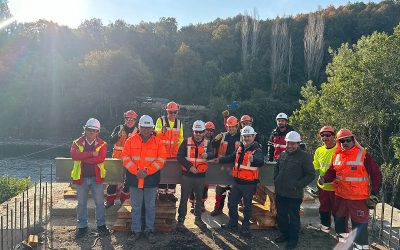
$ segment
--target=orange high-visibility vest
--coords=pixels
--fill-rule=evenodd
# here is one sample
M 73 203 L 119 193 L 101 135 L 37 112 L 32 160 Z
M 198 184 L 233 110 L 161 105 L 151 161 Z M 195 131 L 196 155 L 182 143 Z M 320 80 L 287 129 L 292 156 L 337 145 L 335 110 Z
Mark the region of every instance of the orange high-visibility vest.
M 228 147 L 228 143 L 229 142 L 225 141 L 225 138 L 228 133 L 229 132 L 224 132 L 223 131 L 222 136 L 218 150 L 218 157 L 222 157 L 226 156 L 226 152 Z M 238 142 L 235 142 L 235 151 L 240 145 L 240 141 L 236 141 Z
M 187 138 L 187 156 L 184 158 L 187 160 L 198 170 L 198 173 L 205 173 L 208 167 L 207 159 L 204 159 L 200 156 L 204 153 L 206 153 L 209 141 L 205 139 L 198 145 L 195 144 L 192 137 L 188 137 L 190 138 Z M 185 168 L 187 167 L 182 166 L 182 171 L 189 171 Z M 196 148 L 197 150 L 197 156 L 196 153 Z
M 120 125 L 120 136 L 119 140 L 115 143 L 113 149 L 112 158 L 120 158 L 124 145 L 128 137 L 133 135 L 137 133 L 137 128 L 134 128 L 133 132 L 128 135 L 126 133 L 124 129 L 123 130 L 123 125 Z
M 159 137 L 162 141 L 165 146 L 167 153 L 167 157 L 170 158 L 176 158 L 179 148 L 179 141 L 181 125 L 182 125 L 180 120 L 178 119 L 175 120 L 173 128 L 169 127 L 169 123 L 165 116 L 161 117 L 162 126 L 166 126 L 167 131 L 165 133 L 161 133 L 158 135 Z
M 139 134 L 134 134 L 133 136 L 129 137 L 125 144 L 124 149 L 122 155 L 122 163 L 125 168 L 132 174 L 137 175 L 140 169 L 146 169 L 148 175 L 152 175 L 158 171 L 163 167 L 166 160 L 166 155 L 164 149 L 160 150 L 163 145 L 160 139 L 155 136 L 151 136 L 144 144 Z M 144 184 L 144 178 L 138 178 L 138 188 L 143 188 Z
M 233 169 L 232 170 L 232 174 L 234 178 L 243 179 L 241 180 L 251 181 L 258 180 L 259 178 L 259 168 L 257 167 L 253 167 L 252 168 L 251 163 L 249 160 L 249 156 L 253 154 L 257 150 L 250 151 L 246 151 L 241 164 L 239 165 L 238 163 L 240 156 L 242 153 L 242 147 L 238 147 L 236 154 L 235 165 Z
M 366 153 L 364 149 L 355 146 L 348 150 L 341 151 L 333 156 L 333 160 L 332 164 L 336 172 L 335 187 L 335 194 L 345 199 L 354 200 L 364 200 L 368 199 L 370 195 L 369 181 L 369 175 L 364 165 L 364 161 Z

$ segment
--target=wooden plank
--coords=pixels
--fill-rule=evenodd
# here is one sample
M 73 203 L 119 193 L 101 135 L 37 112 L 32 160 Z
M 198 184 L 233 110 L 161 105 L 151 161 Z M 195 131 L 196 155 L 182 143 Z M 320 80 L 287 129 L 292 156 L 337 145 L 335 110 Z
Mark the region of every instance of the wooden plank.
M 29 235 L 28 238 L 28 242 L 27 240 L 28 245 L 32 247 L 36 247 L 37 246 L 39 241 L 38 240 L 38 235 Z

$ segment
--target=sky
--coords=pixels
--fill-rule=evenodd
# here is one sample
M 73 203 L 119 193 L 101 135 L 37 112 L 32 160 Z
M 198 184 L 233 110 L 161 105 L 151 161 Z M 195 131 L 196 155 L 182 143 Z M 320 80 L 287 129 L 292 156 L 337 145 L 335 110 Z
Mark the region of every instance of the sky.
M 120 18 L 130 24 L 139 24 L 141 21 L 152 22 L 158 21 L 160 17 L 175 17 L 180 27 L 190 24 L 206 23 L 219 18 L 233 17 L 240 13 L 251 13 L 255 7 L 259 15 L 260 19 L 264 20 L 278 16 L 293 15 L 316 11 L 319 7 L 324 8 L 330 5 L 337 7 L 352 2 L 358 2 L 360 1 L 338 0 L 231 0 L 8 0 L 8 4 L 12 15 L 20 22 L 33 22 L 40 19 L 44 19 L 53 21 L 61 25 L 66 25 L 72 28 L 78 27 L 84 20 L 88 20 L 94 18 L 100 18 L 104 25 L 111 23 Z M 381 2 L 379 1 L 368 1 L 371 2 Z

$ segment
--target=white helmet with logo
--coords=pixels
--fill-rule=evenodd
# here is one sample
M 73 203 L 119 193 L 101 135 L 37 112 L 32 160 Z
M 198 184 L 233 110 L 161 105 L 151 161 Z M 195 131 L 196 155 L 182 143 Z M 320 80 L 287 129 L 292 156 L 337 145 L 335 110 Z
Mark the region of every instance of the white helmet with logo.
M 253 127 L 249 126 L 245 126 L 241 131 L 241 135 L 255 135 L 257 134 L 254 129 Z
M 196 120 L 193 124 L 192 128 L 194 132 L 195 131 L 205 131 L 206 127 L 205 129 L 205 124 L 204 122 L 200 120 Z
M 283 119 L 288 120 L 288 116 L 284 113 L 280 113 L 276 116 L 276 120 L 281 119 Z
M 285 141 L 288 142 L 301 142 L 301 137 L 299 133 L 295 131 L 291 131 L 287 133 L 285 137 Z
M 139 126 L 141 127 L 145 127 L 149 128 L 149 127 L 153 128 L 154 126 L 154 124 L 153 120 L 150 116 L 146 115 L 142 115 L 139 120 Z
M 90 118 L 86 123 L 84 127 L 87 128 L 98 130 L 100 130 L 100 122 L 98 120 L 94 118 Z

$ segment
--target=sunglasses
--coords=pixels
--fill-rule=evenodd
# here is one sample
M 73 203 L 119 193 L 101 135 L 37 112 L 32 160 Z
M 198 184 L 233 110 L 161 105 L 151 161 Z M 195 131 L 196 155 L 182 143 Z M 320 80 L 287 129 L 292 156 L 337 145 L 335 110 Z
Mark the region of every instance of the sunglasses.
M 202 131 L 194 131 L 195 134 L 201 134 L 205 132 L 204 130 Z
M 343 138 L 345 139 L 340 139 L 339 142 L 342 143 L 349 143 L 353 140 L 350 138 Z
M 134 118 L 125 118 L 126 121 L 136 121 L 136 119 Z
M 179 112 L 177 111 L 168 111 L 168 114 L 177 114 Z
M 329 133 L 330 134 L 322 134 L 319 136 L 324 137 L 330 137 L 333 135 Z
M 88 132 L 94 133 L 98 133 L 99 131 L 95 129 L 87 128 L 84 129 Z
M 206 131 L 213 132 L 215 131 L 212 129 L 206 129 Z

